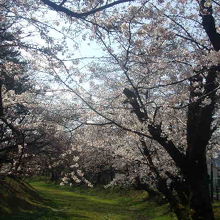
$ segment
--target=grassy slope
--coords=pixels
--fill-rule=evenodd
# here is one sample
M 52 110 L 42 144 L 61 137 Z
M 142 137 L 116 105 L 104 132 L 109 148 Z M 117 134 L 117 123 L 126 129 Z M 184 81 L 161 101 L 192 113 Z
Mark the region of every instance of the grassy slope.
M 10 214 L 18 212 L 25 210 L 34 209 L 36 208 L 38 204 L 40 204 L 43 200 L 35 189 L 28 184 L 19 179 L 11 177 L 4 177 L 0 176 L 0 211 L 1 215 L 0 216 L 3 214 Z
M 122 191 L 98 189 L 93 189 L 62 187 L 47 183 L 41 182 L 32 182 L 31 185 L 40 192 L 40 195 L 46 199 L 40 203 L 35 201 L 36 206 L 34 209 L 29 207 L 17 211 L 13 210 L 11 214 L 0 217 L 0 219 L 5 219 L 9 220 L 14 219 L 29 220 L 33 220 L 37 219 L 41 220 L 72 219 L 76 220 L 81 219 L 108 220 L 140 220 L 144 219 L 165 220 L 169 220 L 174 219 L 170 215 L 166 215 L 167 207 L 165 206 L 157 207 L 154 202 L 146 201 L 147 193 L 136 191 Z
M 7 183 L 11 181 L 12 194 L 3 187 L 0 180 L 0 192 L 6 191 L 3 201 L 1 196 L 0 199 L 0 210 L 7 209 L 10 214 L 0 215 L 0 220 L 11 220 L 15 219 L 26 220 L 54 220 L 58 219 L 63 220 L 71 219 L 76 220 L 84 219 L 105 220 L 145 220 L 149 219 L 158 220 L 167 220 L 176 219 L 168 214 L 164 214 L 168 211 L 166 206 L 160 206 L 160 207 L 150 200 L 146 201 L 147 197 L 147 193 L 138 191 L 129 190 L 129 191 L 97 189 L 87 189 L 80 187 L 73 188 L 56 186 L 52 184 L 39 181 L 32 182 L 31 185 L 40 192 L 41 197 L 27 184 L 17 182 L 10 178 Z M 220 210 L 220 203 L 216 203 L 214 207 L 217 214 Z M 15 187 L 17 190 L 13 191 Z M 220 219 L 219 217 L 215 219 Z
M 134 191 L 129 191 L 119 192 L 107 190 L 99 189 L 89 189 L 77 188 L 61 187 L 43 183 L 44 182 L 36 182 L 31 184 L 43 194 L 46 197 L 54 202 L 53 206 L 57 211 L 57 213 L 63 213 L 64 215 L 63 219 L 77 219 L 118 220 L 153 219 L 158 220 L 173 219 L 168 216 L 164 216 L 164 212 L 166 212 L 166 207 L 155 208 L 155 204 L 151 202 L 147 202 L 143 201 L 146 197 L 146 193 Z M 149 218 L 154 216 L 156 218 Z

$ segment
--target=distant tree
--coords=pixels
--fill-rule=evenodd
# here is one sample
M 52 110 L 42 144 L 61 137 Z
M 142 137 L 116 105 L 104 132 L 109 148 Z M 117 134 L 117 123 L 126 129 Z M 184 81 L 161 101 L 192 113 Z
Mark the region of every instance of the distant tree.
M 1 139 L 0 137 L 1 145 L 0 151 L 1 153 L 0 160 L 2 165 L 7 163 L 11 164 L 11 169 L 17 169 L 18 167 L 17 161 L 15 159 L 19 160 L 21 154 L 24 147 L 24 137 L 22 131 L 18 127 L 22 122 L 28 113 L 28 109 L 25 105 L 25 100 L 27 97 L 27 91 L 31 89 L 31 85 L 26 74 L 26 69 L 27 65 L 22 58 L 19 52 L 13 45 L 16 41 L 15 34 L 10 29 L 11 23 L 7 21 L 1 22 L 0 29 L 0 35 L 1 41 L 0 45 L 1 49 L 0 54 L 0 73 L 1 71 L 0 80 L 0 107 Z

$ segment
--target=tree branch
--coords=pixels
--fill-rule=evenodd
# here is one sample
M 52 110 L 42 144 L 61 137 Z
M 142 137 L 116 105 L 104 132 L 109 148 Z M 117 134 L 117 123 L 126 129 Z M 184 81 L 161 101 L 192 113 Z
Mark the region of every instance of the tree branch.
M 71 17 L 73 17 L 83 19 L 90 15 L 91 15 L 104 10 L 108 8 L 112 7 L 119 4 L 133 1 L 135 0 L 119 0 L 105 5 L 91 10 L 87 12 L 84 12 L 80 13 L 74 12 L 62 6 L 65 2 L 65 1 L 58 5 L 55 3 L 49 0 L 41 0 L 42 2 L 50 7 L 54 10 L 58 12 L 62 12 Z
M 202 23 L 203 27 L 206 32 L 215 51 L 219 51 L 220 49 L 220 34 L 218 33 L 217 33 L 215 25 L 215 20 L 212 14 L 213 14 L 212 6 L 208 7 L 205 5 L 206 1 L 207 0 L 201 0 L 200 5 L 200 14 L 202 18 Z

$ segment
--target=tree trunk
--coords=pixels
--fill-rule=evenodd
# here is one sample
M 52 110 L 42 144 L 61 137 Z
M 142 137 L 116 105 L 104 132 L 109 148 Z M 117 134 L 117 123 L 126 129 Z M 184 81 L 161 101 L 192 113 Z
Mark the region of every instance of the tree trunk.
M 183 203 L 177 195 L 176 195 L 167 187 L 166 180 L 160 179 L 162 180 L 158 181 L 157 187 L 160 192 L 165 196 L 171 207 L 173 212 L 175 213 L 178 220 L 191 220 L 190 213 L 189 207 L 186 206 L 184 202 Z
M 187 132 L 187 143 L 188 145 L 186 154 L 187 158 L 187 171 L 185 176 L 189 184 L 190 190 L 190 207 L 192 211 L 192 219 L 197 220 L 213 220 L 214 218 L 211 201 L 209 190 L 209 181 L 207 168 L 206 155 L 206 151 L 208 144 L 213 132 L 212 126 L 213 116 L 216 104 L 217 98 L 216 92 L 218 87 L 217 77 L 219 73 L 220 67 L 218 66 L 213 66 L 208 69 L 205 69 L 200 72 L 204 74 L 199 74 L 191 79 L 190 94 L 190 101 L 188 109 Z M 209 100 L 209 103 L 202 104 L 205 99 Z M 194 100 L 198 97 L 197 101 Z
M 58 182 L 59 178 L 59 175 L 56 171 L 52 170 L 51 172 L 51 176 L 50 180 L 56 182 Z
M 208 181 L 209 183 L 208 173 L 206 164 L 206 160 L 203 160 L 203 162 L 197 165 L 191 168 L 190 187 L 190 195 L 191 199 L 190 202 L 190 206 L 192 213 L 192 219 L 197 220 L 213 220 L 214 218 L 211 201 Z

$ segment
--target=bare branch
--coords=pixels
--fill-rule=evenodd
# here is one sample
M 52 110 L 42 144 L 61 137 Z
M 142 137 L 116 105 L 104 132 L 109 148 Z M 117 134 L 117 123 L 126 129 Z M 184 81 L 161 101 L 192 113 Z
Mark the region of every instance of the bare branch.
M 55 10 L 55 11 L 64 13 L 69 16 L 71 17 L 80 18 L 78 19 L 83 19 L 90 15 L 91 15 L 104 10 L 108 8 L 110 8 L 116 5 L 123 3 L 134 1 L 135 0 L 119 0 L 105 5 L 91 10 L 87 12 L 80 13 L 74 12 L 68 9 L 63 7 L 62 5 L 65 3 L 62 3 L 67 1 L 64 0 L 64 1 L 59 5 L 49 0 L 41 0 L 42 2 L 50 7 Z

